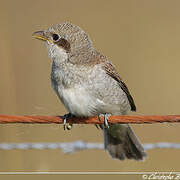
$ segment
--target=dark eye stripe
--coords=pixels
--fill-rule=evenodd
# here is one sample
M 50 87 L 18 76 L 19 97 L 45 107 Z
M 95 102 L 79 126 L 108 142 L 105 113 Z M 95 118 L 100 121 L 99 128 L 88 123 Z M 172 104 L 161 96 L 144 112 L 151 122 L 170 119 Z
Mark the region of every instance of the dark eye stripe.
M 70 47 L 71 49 L 70 44 L 66 39 L 62 38 L 60 38 L 57 42 L 56 40 L 56 44 L 60 47 L 64 48 L 67 52 L 70 52 Z

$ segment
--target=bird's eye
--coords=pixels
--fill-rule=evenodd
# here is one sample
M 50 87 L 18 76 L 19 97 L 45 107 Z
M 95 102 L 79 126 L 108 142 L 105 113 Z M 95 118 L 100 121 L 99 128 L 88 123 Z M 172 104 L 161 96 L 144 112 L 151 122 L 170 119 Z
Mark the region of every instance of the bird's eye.
M 52 37 L 55 42 L 59 40 L 59 35 L 57 34 L 53 34 Z

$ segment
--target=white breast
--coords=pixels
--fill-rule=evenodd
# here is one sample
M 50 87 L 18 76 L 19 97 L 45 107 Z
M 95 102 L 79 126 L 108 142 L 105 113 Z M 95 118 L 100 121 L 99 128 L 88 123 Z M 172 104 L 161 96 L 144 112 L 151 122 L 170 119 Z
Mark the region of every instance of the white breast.
M 93 116 L 94 112 L 96 109 L 96 105 L 103 102 L 99 101 L 101 100 L 96 99 L 89 94 L 84 88 L 80 87 L 76 87 L 74 88 L 62 89 L 58 89 L 59 95 L 59 96 L 61 100 L 62 101 L 69 112 L 77 116 Z

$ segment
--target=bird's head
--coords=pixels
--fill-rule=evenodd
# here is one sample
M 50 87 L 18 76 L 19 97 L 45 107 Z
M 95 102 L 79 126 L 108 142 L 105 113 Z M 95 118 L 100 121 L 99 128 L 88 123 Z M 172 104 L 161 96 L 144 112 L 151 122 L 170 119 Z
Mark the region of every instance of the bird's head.
M 84 54 L 84 53 L 92 50 L 93 49 L 91 40 L 90 39 L 88 35 L 79 27 L 68 22 L 64 23 L 58 24 L 51 27 L 47 30 L 34 32 L 33 37 L 37 39 L 45 41 L 48 49 L 50 58 L 55 59 L 53 58 L 58 59 L 62 61 L 70 57 L 77 56 L 80 54 Z

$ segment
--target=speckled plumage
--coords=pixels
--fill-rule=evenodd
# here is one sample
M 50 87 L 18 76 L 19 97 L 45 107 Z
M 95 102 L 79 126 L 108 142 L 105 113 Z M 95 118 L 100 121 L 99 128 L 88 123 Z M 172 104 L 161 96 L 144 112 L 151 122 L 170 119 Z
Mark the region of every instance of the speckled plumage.
M 56 63 L 54 59 L 52 69 L 53 69 L 51 74 L 52 84 L 58 95 L 67 108 L 72 114 L 80 116 L 92 116 L 97 115 L 101 113 L 120 114 L 127 114 L 130 110 L 130 105 L 128 101 L 127 97 L 124 91 L 120 87 L 117 81 L 111 78 L 106 72 L 103 68 L 103 64 L 101 63 L 90 65 L 91 66 L 85 65 L 87 66 L 73 64 L 69 62 L 60 63 Z M 86 92 L 86 96 L 82 93 L 83 98 L 85 101 L 83 105 L 83 109 L 85 109 L 84 114 L 80 114 L 81 110 L 77 110 L 75 106 L 76 112 L 73 112 L 73 109 L 68 107 L 73 104 L 71 103 L 69 106 L 69 102 L 64 103 L 66 98 L 63 93 L 68 90 L 74 92 L 77 91 L 82 91 Z M 73 103 L 82 104 L 83 103 L 78 101 Z M 58 70 L 61 69 L 61 71 Z
M 89 37 L 84 31 L 77 26 L 70 23 L 63 23 L 54 26 L 43 32 L 43 34 L 47 39 L 46 43 L 49 53 L 49 57 L 53 60 L 51 78 L 52 86 L 59 98 L 70 113 L 76 116 L 81 116 L 85 117 L 98 115 L 101 114 L 123 115 L 128 114 L 130 110 L 136 110 L 134 102 L 125 84 L 121 79 L 111 62 L 107 60 L 107 58 L 95 50 Z M 123 159 L 125 158 L 142 159 L 145 155 L 143 148 L 133 132 L 128 125 L 113 125 L 111 124 L 109 129 L 104 129 L 105 147 L 114 158 Z M 68 46 L 68 50 L 62 43 L 52 42 L 52 34 L 58 34 Z

